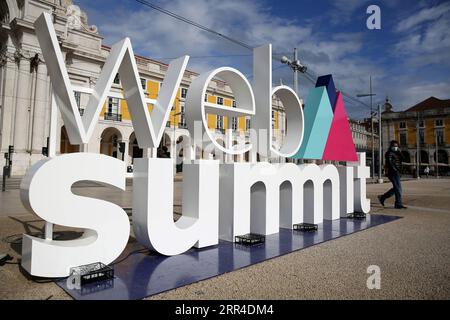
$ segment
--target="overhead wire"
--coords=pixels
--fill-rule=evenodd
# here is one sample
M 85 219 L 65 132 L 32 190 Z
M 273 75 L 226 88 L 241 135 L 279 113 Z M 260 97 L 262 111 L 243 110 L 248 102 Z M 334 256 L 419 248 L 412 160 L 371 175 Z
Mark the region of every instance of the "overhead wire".
M 146 0 L 135 0 L 135 1 L 151 8 L 155 10 L 178 20 L 220 37 L 238 45 L 245 48 L 253 51 L 254 47 L 242 41 L 212 29 L 199 23 L 168 10 L 154 4 Z M 308 68 L 305 73 L 301 73 L 307 80 L 315 84 L 318 77 Z M 344 96 L 356 103 L 360 104 L 366 107 L 370 108 L 370 106 L 363 102 L 352 97 L 352 95 L 348 94 L 342 90 L 340 90 Z M 282 59 L 279 57 L 280 53 L 274 53 L 272 58 L 278 60 Z

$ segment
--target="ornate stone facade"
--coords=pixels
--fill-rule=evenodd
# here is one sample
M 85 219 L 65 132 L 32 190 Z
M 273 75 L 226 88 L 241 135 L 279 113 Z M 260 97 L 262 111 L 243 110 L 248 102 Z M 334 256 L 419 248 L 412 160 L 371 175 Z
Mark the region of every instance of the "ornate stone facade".
M 8 151 L 8 146 L 13 144 L 15 151 L 13 158 L 12 175 L 23 175 L 32 164 L 43 158 L 42 147 L 46 146 L 49 135 L 52 87 L 34 30 L 33 23 L 40 14 L 45 11 L 52 14 L 56 31 L 66 63 L 71 81 L 75 88 L 75 97 L 82 113 L 87 103 L 87 94 L 82 88 L 93 88 L 110 49 L 102 43 L 103 38 L 94 25 L 89 25 L 87 14 L 68 0 L 8 0 L 1 2 L 0 11 L 0 149 L 2 153 Z M 125 102 L 116 97 L 121 95 L 120 80 L 111 89 L 111 97 L 107 100 L 91 141 L 80 148 L 88 152 L 100 152 L 122 159 L 131 165 L 134 157 L 141 156 L 142 151 L 138 148 Z M 191 81 L 197 74 L 190 71 L 186 71 L 162 141 L 173 155 L 176 150 L 173 142 L 188 134 L 184 127 L 184 97 Z M 150 99 L 156 96 L 168 66 L 159 61 L 137 56 L 137 63 L 145 93 Z M 207 99 L 210 102 L 233 106 L 233 96 L 229 87 L 221 81 L 211 81 Z M 61 118 L 58 115 L 56 154 L 79 151 L 80 147 L 69 144 Z M 278 130 L 274 144 L 281 144 L 285 130 L 285 120 L 283 108 L 275 98 L 274 128 Z M 208 120 L 210 129 L 215 131 L 219 140 L 227 124 L 227 119 L 222 119 L 209 115 Z M 246 139 L 249 123 L 246 118 L 233 120 L 233 125 L 238 129 L 236 139 Z M 120 152 L 119 143 L 125 144 L 124 152 Z

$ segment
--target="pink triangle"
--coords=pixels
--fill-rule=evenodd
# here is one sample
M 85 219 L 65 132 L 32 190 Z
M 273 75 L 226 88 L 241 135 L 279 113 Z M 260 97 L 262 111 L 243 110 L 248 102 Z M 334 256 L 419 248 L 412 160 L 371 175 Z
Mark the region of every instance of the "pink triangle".
M 324 160 L 345 161 L 357 161 L 357 156 L 350 127 L 344 105 L 341 92 L 338 91 L 334 111 L 334 115 L 322 159 Z

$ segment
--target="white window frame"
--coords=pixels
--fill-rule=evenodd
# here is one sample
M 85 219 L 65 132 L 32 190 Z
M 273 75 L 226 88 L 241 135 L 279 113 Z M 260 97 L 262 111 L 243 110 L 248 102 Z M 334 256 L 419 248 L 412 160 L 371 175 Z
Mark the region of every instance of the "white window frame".
M 81 92 L 79 91 L 74 91 L 74 95 L 76 103 L 79 109 L 81 108 Z
M 120 83 L 120 78 L 118 73 L 117 73 L 113 81 L 114 84 L 119 85 L 120 85 L 121 81 Z M 116 81 L 117 78 L 117 83 Z
M 232 130 L 237 130 L 238 128 L 238 118 L 236 117 L 232 117 Z
M 216 118 L 216 128 L 222 130 L 224 129 L 224 117 L 221 115 L 217 115 Z
M 180 95 L 181 98 L 186 98 L 188 89 L 186 88 L 181 88 Z M 185 92 L 184 96 L 183 97 L 183 92 Z
M 247 118 L 246 118 L 245 122 L 245 126 L 246 130 L 250 130 L 251 128 L 251 119 Z
M 444 127 L 444 120 L 442 119 L 436 119 L 435 122 L 435 126 L 438 127 Z M 438 121 L 442 123 L 440 124 L 438 124 Z
M 108 104 L 107 113 L 110 114 L 115 114 L 120 115 L 120 100 L 119 98 L 109 97 L 108 100 Z M 116 101 L 117 101 L 117 112 L 114 112 L 113 107 Z M 111 113 L 110 111 L 111 109 Z

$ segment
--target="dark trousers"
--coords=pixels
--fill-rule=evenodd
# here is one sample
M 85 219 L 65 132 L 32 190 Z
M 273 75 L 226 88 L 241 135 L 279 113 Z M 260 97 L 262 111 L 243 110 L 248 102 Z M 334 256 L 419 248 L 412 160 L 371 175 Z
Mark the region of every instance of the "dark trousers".
M 394 173 L 394 174 L 388 176 L 388 177 L 391 182 L 393 186 L 393 187 L 384 194 L 382 195 L 382 199 L 385 200 L 389 198 L 394 195 L 395 195 L 395 206 L 402 206 L 402 188 L 400 179 L 400 175 L 398 173 Z

